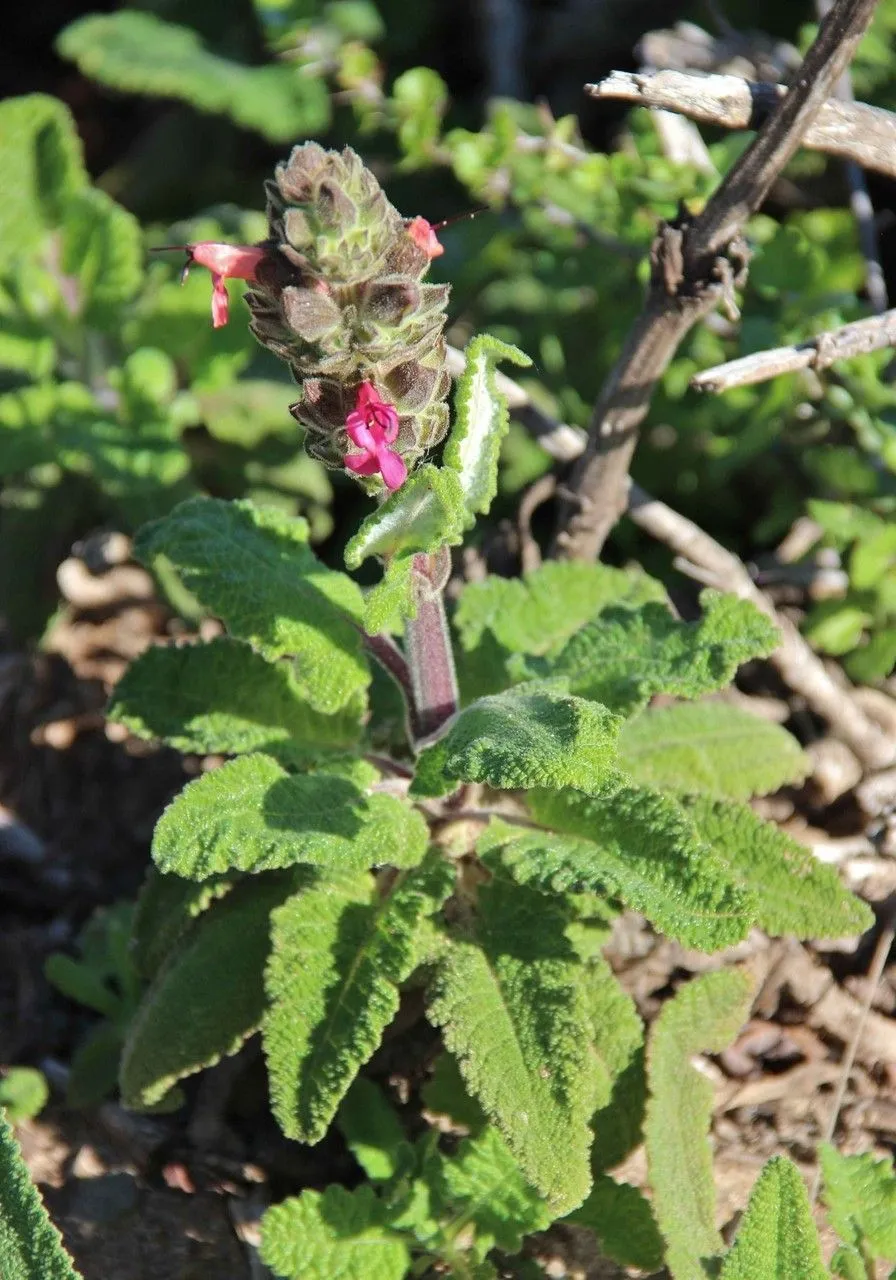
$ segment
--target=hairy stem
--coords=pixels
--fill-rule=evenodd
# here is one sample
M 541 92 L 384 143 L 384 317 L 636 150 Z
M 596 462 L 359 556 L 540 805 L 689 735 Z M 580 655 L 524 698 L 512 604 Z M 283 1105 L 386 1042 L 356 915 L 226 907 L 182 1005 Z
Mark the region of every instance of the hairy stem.
M 458 692 L 453 653 L 443 601 L 443 589 L 450 570 L 450 557 L 446 547 L 433 555 L 419 554 L 413 558 L 413 587 L 416 606 L 416 617 L 407 620 L 405 630 L 405 651 L 411 680 L 412 700 L 410 708 L 411 728 L 415 743 L 420 746 L 438 732 L 456 712 L 458 707 Z

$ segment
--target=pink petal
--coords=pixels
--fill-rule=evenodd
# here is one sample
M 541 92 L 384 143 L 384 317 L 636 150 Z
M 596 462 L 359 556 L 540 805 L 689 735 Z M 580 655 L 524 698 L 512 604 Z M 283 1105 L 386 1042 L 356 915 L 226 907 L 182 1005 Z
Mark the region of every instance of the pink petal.
M 374 453 L 379 442 L 374 432 L 362 419 L 358 421 L 360 415 L 353 413 L 348 416 L 346 424 L 347 433 L 354 444 L 363 450 Z
M 201 242 L 188 247 L 191 260 L 210 269 L 214 273 L 226 278 L 240 278 L 254 281 L 258 265 L 265 256 L 264 250 L 249 246 L 234 245 L 218 242 Z
M 344 464 L 350 471 L 360 475 L 372 475 L 377 473 L 380 468 L 379 458 L 374 454 L 362 453 L 360 454 L 347 454 L 344 458 Z
M 432 226 L 427 219 L 419 216 L 410 220 L 407 226 L 408 233 L 417 245 L 431 259 L 444 254 L 444 248 L 438 240 Z
M 378 454 L 379 470 L 388 489 L 394 491 L 401 487 L 407 477 L 407 467 L 402 458 L 396 453 L 387 449 L 381 449 Z
M 228 318 L 229 299 L 223 277 L 219 275 L 213 275 L 212 309 L 213 327 L 217 329 L 227 324 Z

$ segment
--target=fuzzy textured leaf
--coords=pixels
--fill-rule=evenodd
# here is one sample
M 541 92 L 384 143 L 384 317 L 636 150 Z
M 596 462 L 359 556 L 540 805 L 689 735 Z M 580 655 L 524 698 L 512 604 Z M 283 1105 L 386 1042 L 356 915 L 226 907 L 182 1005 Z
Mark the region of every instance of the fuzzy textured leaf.
M 108 712 L 109 718 L 121 722 L 141 738 L 161 739 L 181 751 L 233 755 L 259 750 L 288 758 L 352 746 L 361 734 L 358 713 L 349 706 L 334 715 L 325 715 L 310 705 L 293 677 L 290 662 L 270 663 L 247 645 L 223 636 L 206 643 L 151 648 L 136 659 L 116 686 Z
M 411 794 L 440 795 L 451 791 L 458 781 L 477 781 L 499 789 L 572 786 L 587 792 L 601 787 L 615 763 L 617 738 L 622 720 L 604 707 L 544 686 L 521 686 L 512 690 L 480 699 L 461 711 L 443 738 L 420 754 Z
M 364 598 L 364 629 L 372 636 L 388 630 L 401 630 L 404 618 L 416 616 L 416 607 L 412 591 L 413 555 L 394 557 L 387 561 L 381 580 L 366 591 Z
M 707 702 L 652 708 L 626 722 L 619 739 L 620 764 L 639 781 L 666 791 L 704 793 L 724 799 L 743 800 L 801 781 L 808 771 L 808 759 L 797 742 L 785 729 L 724 702 Z
M 235 883 L 236 877 L 216 877 L 196 882 L 173 875 L 164 875 L 151 865 L 138 897 L 132 922 L 131 953 L 138 971 L 145 978 L 153 978 L 174 946 L 194 921 L 215 901 L 226 896 Z
M 59 54 L 75 62 L 86 76 L 117 89 L 182 100 L 203 111 L 227 115 L 237 124 L 257 131 L 272 142 L 288 142 L 326 126 L 329 114 L 326 90 L 320 79 L 300 74 L 288 65 L 251 66 L 218 57 L 205 49 L 197 32 L 146 13 L 129 10 L 85 16 L 67 26 L 56 42 Z
M 310 872 L 294 869 L 288 873 L 256 878 L 236 886 L 222 901 L 214 903 L 194 924 L 156 975 L 130 1027 L 120 1068 L 120 1086 L 125 1105 L 139 1108 L 157 1104 L 177 1081 L 234 1053 L 259 1026 L 264 1009 L 264 966 L 270 946 L 270 919 L 272 911 L 304 884 Z
M 506 360 L 523 367 L 531 364 L 531 359 L 518 349 L 487 334 L 481 334 L 470 340 L 465 351 L 465 370 L 455 385 L 455 422 L 444 450 L 444 465 L 454 470 L 459 478 L 467 515 L 466 526 L 471 527 L 477 514 L 486 514 L 497 492 L 498 482 L 498 461 L 502 442 L 507 432 L 509 417 L 506 399 L 497 388 L 496 366 L 499 361 Z
M 117 310 L 137 293 L 143 278 L 143 248 L 141 228 L 136 218 L 99 189 L 86 187 L 69 198 L 65 205 L 61 251 L 61 268 L 75 286 L 78 312 L 84 322 L 104 327 L 117 323 Z
M 806 1188 L 797 1167 L 787 1157 L 777 1156 L 768 1162 L 756 1182 L 734 1243 L 722 1266 L 719 1280 L 812 1280 L 827 1280 L 827 1272 L 823 1264 Z
M 581 966 L 579 982 L 583 995 L 589 1029 L 589 1050 L 595 1081 L 595 1095 L 592 1106 L 598 1109 L 597 1114 L 609 1103 L 615 1082 L 631 1063 L 643 1044 L 644 1028 L 633 999 L 624 991 L 609 964 L 600 953 Z M 599 1139 L 600 1131 L 593 1119 L 592 1125 Z
M 657 792 L 619 778 L 601 794 L 592 798 L 571 793 L 534 791 L 527 799 L 537 821 L 562 833 L 524 834 L 506 848 L 507 866 L 515 878 L 557 891 L 577 892 L 590 889 L 611 893 L 646 916 L 660 930 L 690 946 L 712 952 L 745 938 L 755 913 L 754 897 L 735 883 L 725 865 L 698 836 L 677 803 Z
M 806 939 L 860 934 L 873 925 L 874 917 L 870 907 L 842 886 L 836 871 L 818 861 L 811 852 L 772 823 L 763 821 L 746 805 L 693 796 L 681 803 L 700 837 L 727 866 L 733 876 L 756 900 L 755 921 L 771 935 L 789 934 Z
M 283 905 L 273 916 L 273 946 L 265 980 L 269 1004 L 262 1029 L 271 1087 L 272 1108 L 286 1136 L 306 1142 L 320 1141 L 358 1071 L 378 1047 L 384 1030 L 398 1009 L 400 985 L 415 965 L 414 938 L 418 921 L 437 910 L 452 887 L 453 875 L 449 863 L 435 855 L 417 868 L 398 876 L 387 893 L 377 897 L 375 881 L 366 873 L 328 877 Z
M 152 854 L 161 871 L 196 880 L 235 870 L 256 872 L 303 863 L 330 866 L 337 870 L 359 869 L 382 863 L 410 867 L 421 860 L 428 841 L 428 829 L 422 816 L 396 797 L 383 794 L 367 796 L 348 778 L 325 773 L 290 775 L 271 757 L 259 754 L 240 757 L 189 783 L 162 814 L 155 831 Z
M 249 642 L 269 659 L 295 655 L 297 677 L 309 702 L 320 711 L 333 712 L 353 701 L 371 679 L 356 626 L 363 614 L 363 599 L 359 588 L 351 579 L 320 564 L 308 546 L 308 522 L 269 508 L 255 508 L 250 502 L 197 498 L 180 504 L 166 518 L 143 527 L 135 542 L 135 555 L 149 565 L 159 554 L 168 557 L 188 591 L 224 622 L 231 635 Z
M 36 1188 L 33 1184 L 12 1131 L 0 1108 L 0 1272 L 5 1280 L 81 1280 L 63 1247 L 61 1236 L 49 1218 Z
M 666 1262 L 675 1280 L 706 1280 L 705 1262 L 723 1251 L 723 1242 L 715 1224 L 715 1191 L 708 1133 L 713 1099 L 712 1085 L 689 1062 L 696 1053 L 725 1049 L 747 1017 L 752 993 L 749 977 L 737 970 L 718 970 L 694 979 L 665 1004 L 651 1032 L 648 1053 L 648 1081 L 650 1093 L 644 1129 L 655 1215 L 666 1244 Z
M 48 228 L 58 226 L 67 200 L 88 185 L 80 141 L 71 113 L 59 99 L 41 94 L 32 94 L 0 102 L 0 164 L 4 177 L 4 198 L 0 205 L 0 265 L 5 266 L 31 252 L 40 245 Z
M 476 1230 L 475 1252 L 481 1258 L 496 1246 L 505 1252 L 516 1253 L 522 1247 L 523 1235 L 546 1228 L 556 1216 L 541 1197 L 528 1186 L 508 1145 L 494 1127 L 488 1126 L 479 1136 L 462 1140 L 450 1158 L 437 1155 L 426 1164 L 424 1175 L 432 1190 L 433 1205 L 439 1216 L 451 1215 L 473 1224 Z
M 653 694 L 661 692 L 692 699 L 729 685 L 738 666 L 747 659 L 768 654 L 781 640 L 775 626 L 748 601 L 706 590 L 701 596 L 704 614 L 696 623 L 679 622 L 664 605 L 650 602 L 638 608 L 607 608 L 578 631 L 554 658 L 526 661 L 523 673 L 529 677 L 566 676 L 572 693 L 599 701 L 626 716 L 645 706 Z
M 661 584 L 643 574 L 631 573 L 601 564 L 590 564 L 579 561 L 547 561 L 539 568 L 519 579 L 507 579 L 491 576 L 484 581 L 467 585 L 462 593 L 454 619 L 464 649 L 471 650 L 479 644 L 487 630 L 510 653 L 541 655 L 556 651 L 583 625 L 607 606 L 623 604 L 633 607 L 651 600 L 665 602 L 666 594 Z
M 336 1121 L 353 1155 L 372 1181 L 387 1182 L 399 1175 L 402 1170 L 411 1166 L 415 1155 L 395 1111 L 380 1088 L 370 1080 L 359 1074 L 340 1103 Z
M 563 1221 L 588 1228 L 599 1238 L 601 1254 L 625 1266 L 633 1266 L 650 1271 L 658 1270 L 663 1262 L 664 1246 L 653 1215 L 650 1203 L 636 1187 L 616 1181 L 607 1174 L 597 1176 L 586 1201 Z
M 555 1214 L 569 1211 L 585 1198 L 590 1184 L 588 1157 L 591 1135 L 588 1127 L 593 1091 L 587 1059 L 587 1017 L 578 980 L 578 960 L 562 933 L 567 917 L 558 901 L 498 877 L 480 889 L 475 937 L 454 940 L 435 977 L 429 1017 L 443 1032 L 446 1047 L 456 1058 L 466 1084 L 505 1138 L 528 1182 L 548 1200 Z
M 871 1153 L 844 1156 L 829 1144 L 825 1143 L 819 1149 L 824 1182 L 824 1198 L 828 1208 L 831 1224 L 845 1242 L 859 1248 L 865 1246 L 877 1257 L 892 1262 L 896 1261 L 896 1178 L 891 1157 L 878 1159 Z
M 321 1193 L 308 1190 L 269 1209 L 262 1220 L 261 1258 L 277 1276 L 289 1280 L 403 1280 L 411 1259 L 405 1239 L 388 1227 L 386 1210 L 369 1185 L 350 1191 L 339 1185 L 331 1185 Z
M 424 464 L 412 473 L 404 484 L 363 521 L 358 531 L 348 543 L 345 552 L 345 564 L 353 570 L 371 555 L 405 557 L 420 552 L 431 552 L 443 545 L 455 545 L 461 541 L 463 525 L 463 498 L 459 478 L 450 469 Z

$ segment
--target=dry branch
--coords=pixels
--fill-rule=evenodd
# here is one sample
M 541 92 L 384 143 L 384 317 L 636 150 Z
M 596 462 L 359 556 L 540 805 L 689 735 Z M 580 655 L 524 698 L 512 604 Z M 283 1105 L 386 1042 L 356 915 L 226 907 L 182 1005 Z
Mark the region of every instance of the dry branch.
M 727 296 L 747 259 L 740 233 L 750 215 L 760 207 L 772 185 L 798 147 L 805 132 L 847 66 L 874 13 L 877 0 L 836 0 L 797 74 L 794 85 L 779 102 L 746 151 L 737 160 L 699 216 L 661 227 L 652 250 L 652 277 L 648 298 L 593 408 L 587 448 L 570 478 L 571 500 L 563 505 L 556 544 L 557 553 L 570 558 L 596 558 L 627 501 L 628 469 L 637 441 L 637 430 L 649 407 L 654 389 L 690 328 Z
M 841 326 L 802 343 L 764 350 L 699 372 L 691 378 L 690 385 L 696 390 L 718 393 L 737 387 L 758 383 L 781 375 L 806 369 L 821 370 L 839 360 L 879 350 L 896 345 L 896 308 L 881 314 Z
M 700 75 L 672 70 L 655 72 L 635 73 L 615 71 L 599 82 L 585 86 L 587 94 L 596 98 L 622 100 L 661 110 L 676 112 L 698 122 L 729 129 L 757 129 L 787 93 L 786 86 L 764 82 L 752 82 L 733 75 Z M 801 140 L 802 146 L 853 161 L 864 168 L 896 177 L 896 115 L 882 109 L 851 101 L 830 98 L 822 104 Z

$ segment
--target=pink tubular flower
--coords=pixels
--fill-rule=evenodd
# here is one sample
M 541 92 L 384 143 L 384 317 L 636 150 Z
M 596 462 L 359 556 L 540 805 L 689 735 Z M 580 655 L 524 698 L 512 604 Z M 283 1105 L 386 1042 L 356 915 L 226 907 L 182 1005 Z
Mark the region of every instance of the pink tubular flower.
M 443 254 L 444 248 L 437 239 L 434 226 L 426 219 L 421 216 L 417 216 L 409 221 L 407 228 L 408 233 L 417 245 L 431 260 Z
M 355 474 L 367 476 L 380 473 L 389 491 L 395 491 L 403 484 L 407 476 L 407 469 L 402 457 L 388 446 L 396 441 L 399 429 L 398 415 L 393 405 L 382 400 L 371 382 L 364 382 L 359 389 L 354 410 L 346 416 L 346 430 L 351 441 L 361 449 L 361 453 L 347 453 L 344 458 L 344 465 Z
M 208 241 L 186 246 L 188 260 L 183 273 L 184 280 L 194 262 L 211 270 L 213 283 L 212 306 L 213 328 L 219 328 L 227 323 L 229 300 L 224 280 L 231 278 L 254 280 L 257 267 L 265 255 L 264 250 L 253 247 Z

